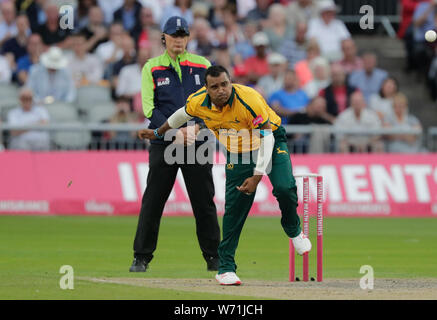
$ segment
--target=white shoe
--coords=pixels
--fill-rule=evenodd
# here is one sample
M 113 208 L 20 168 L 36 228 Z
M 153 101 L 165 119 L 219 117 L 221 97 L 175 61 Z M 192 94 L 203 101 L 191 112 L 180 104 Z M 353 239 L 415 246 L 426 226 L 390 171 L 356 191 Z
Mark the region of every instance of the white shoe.
M 299 255 L 302 255 L 310 251 L 312 247 L 310 240 L 301 232 L 297 237 L 292 238 L 293 245 L 295 249 Z
M 239 285 L 241 284 L 241 280 L 238 277 L 235 272 L 227 272 L 222 274 L 218 274 L 215 276 L 216 280 L 221 284 L 219 285 Z

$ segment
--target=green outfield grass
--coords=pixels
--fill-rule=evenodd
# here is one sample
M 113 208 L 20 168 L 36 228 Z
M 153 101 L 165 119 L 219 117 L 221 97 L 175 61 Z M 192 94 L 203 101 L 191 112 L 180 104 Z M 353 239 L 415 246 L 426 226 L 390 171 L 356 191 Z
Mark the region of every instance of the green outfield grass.
M 189 217 L 163 217 L 157 251 L 147 274 L 129 274 L 128 269 L 132 261 L 132 245 L 138 217 L 56 217 L 0 216 L 0 299 L 226 299 L 251 298 L 149 288 L 103 283 L 94 283 L 77 278 L 91 277 L 199 278 L 212 279 L 215 273 L 207 272 L 195 235 L 194 219 Z M 359 270 L 362 265 L 372 265 L 376 278 L 437 278 L 437 219 L 377 218 L 325 218 L 324 253 L 324 278 L 360 278 Z M 244 228 L 237 253 L 238 273 L 242 279 L 288 281 L 288 240 L 280 227 L 279 218 L 249 217 Z M 59 270 L 62 265 L 70 265 L 74 268 L 75 290 L 60 290 L 59 283 L 61 276 Z M 315 277 L 315 253 L 310 256 L 311 267 L 310 274 Z M 315 221 L 311 220 L 311 233 L 315 235 Z

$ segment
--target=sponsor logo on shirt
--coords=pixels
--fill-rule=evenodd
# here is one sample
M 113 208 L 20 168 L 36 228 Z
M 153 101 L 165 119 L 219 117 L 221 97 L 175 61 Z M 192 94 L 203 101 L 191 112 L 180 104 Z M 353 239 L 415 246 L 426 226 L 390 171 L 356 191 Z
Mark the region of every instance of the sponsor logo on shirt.
M 168 85 L 170 84 L 170 80 L 167 76 L 166 78 L 158 78 L 157 81 L 157 86 L 160 87 L 158 86 Z
M 254 127 L 255 126 L 256 126 L 264 122 L 264 120 L 262 116 L 260 115 L 257 117 L 252 121 Z

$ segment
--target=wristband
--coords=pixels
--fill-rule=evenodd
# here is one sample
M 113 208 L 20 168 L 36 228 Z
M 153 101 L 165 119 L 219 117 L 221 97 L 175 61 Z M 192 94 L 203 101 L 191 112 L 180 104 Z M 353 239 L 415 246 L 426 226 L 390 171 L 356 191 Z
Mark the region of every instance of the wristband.
M 159 135 L 158 130 L 158 128 L 156 128 L 153 132 L 156 138 L 160 140 L 162 140 L 164 137 L 164 135 Z

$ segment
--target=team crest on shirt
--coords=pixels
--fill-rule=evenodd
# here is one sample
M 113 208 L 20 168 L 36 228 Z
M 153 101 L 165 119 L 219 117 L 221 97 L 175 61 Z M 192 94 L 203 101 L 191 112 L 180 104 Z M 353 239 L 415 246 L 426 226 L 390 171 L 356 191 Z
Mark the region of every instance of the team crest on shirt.
M 158 86 L 168 85 L 170 84 L 170 80 L 167 76 L 166 78 L 158 78 L 157 81 L 157 86 L 160 87 Z

